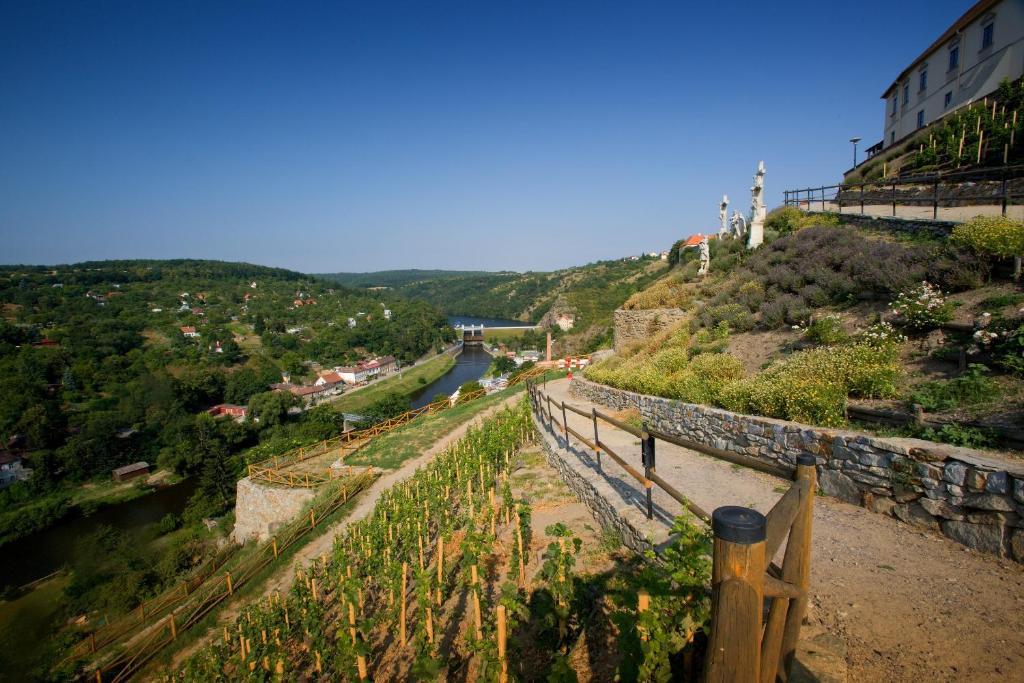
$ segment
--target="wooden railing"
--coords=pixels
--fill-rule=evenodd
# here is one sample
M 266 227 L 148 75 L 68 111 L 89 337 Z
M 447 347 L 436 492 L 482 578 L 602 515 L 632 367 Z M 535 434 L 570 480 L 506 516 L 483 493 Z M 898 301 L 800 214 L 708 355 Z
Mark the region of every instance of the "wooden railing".
M 712 580 L 712 610 L 704 674 L 705 681 L 720 683 L 774 683 L 777 679 L 786 680 L 791 669 L 808 598 L 813 507 L 816 478 L 815 459 L 809 455 L 799 456 L 795 467 L 771 463 L 649 429 L 645 422 L 639 428 L 592 408 L 589 412 L 562 401 L 554 401 L 535 384 L 529 383 L 529 394 L 534 414 L 547 429 L 561 431 L 568 447 L 570 435 L 597 454 L 598 471 L 603 473 L 601 456 L 605 454 L 645 488 L 648 519 L 653 517 L 652 489 L 655 485 L 705 523 L 711 525 L 714 536 Z M 657 439 L 722 460 L 794 481 L 766 515 L 747 507 L 721 506 L 710 515 L 663 479 L 656 470 L 656 445 Z M 640 439 L 640 471 L 601 440 L 599 426 L 601 420 Z M 594 427 L 592 440 L 569 425 L 568 412 L 589 419 Z M 772 560 L 785 542 L 782 565 L 775 565 Z
M 166 601 L 159 611 L 136 610 L 113 623 L 87 635 L 71 652 L 65 661 L 87 657 L 103 659 L 101 663 L 87 669 L 86 680 L 103 681 L 126 681 L 140 671 L 142 667 L 166 647 L 174 642 L 186 631 L 199 623 L 222 602 L 229 598 L 299 540 L 316 529 L 319 523 L 343 506 L 350 498 L 375 480 L 377 473 L 371 468 L 338 482 L 335 493 L 313 505 L 308 514 L 298 517 L 277 532 L 275 536 L 259 545 L 253 553 L 245 555 L 241 560 L 221 567 L 228 570 L 214 572 L 189 592 L 180 591 L 176 599 Z M 114 648 L 109 654 L 102 651 L 116 642 L 124 646 L 119 650 Z M 102 632 L 109 627 L 116 637 L 110 638 Z M 162 612 L 163 618 L 155 619 Z
M 345 449 L 344 456 L 353 453 L 368 444 L 372 439 L 401 427 L 421 416 L 434 414 L 454 407 L 448 401 L 428 404 L 362 429 L 353 430 L 309 446 L 303 446 L 249 465 L 247 474 L 250 478 L 282 486 L 307 488 L 319 486 L 337 477 L 336 469 L 329 467 L 323 468 L 323 472 L 299 472 L 291 469 L 296 465 L 341 449 Z M 510 388 L 547 372 L 542 368 L 532 368 L 511 380 L 506 388 Z M 477 399 L 487 394 L 481 389 L 459 397 L 458 404 Z

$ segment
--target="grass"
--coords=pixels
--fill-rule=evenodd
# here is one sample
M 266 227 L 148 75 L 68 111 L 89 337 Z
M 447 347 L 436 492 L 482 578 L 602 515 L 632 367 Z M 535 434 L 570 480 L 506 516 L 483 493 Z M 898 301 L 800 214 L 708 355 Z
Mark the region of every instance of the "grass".
M 395 392 L 409 396 L 448 372 L 455 365 L 455 361 L 449 354 L 443 354 L 402 372 L 401 377 L 397 374 L 361 389 L 350 391 L 330 404 L 336 411 L 356 413 L 364 411 L 390 393 Z
M 522 328 L 502 329 L 484 329 L 484 339 L 496 342 L 523 336 L 527 330 L 536 331 L 535 327 L 520 327 Z
M 514 393 L 521 390 L 521 387 L 515 387 L 510 390 L 499 392 L 467 403 L 461 404 L 440 413 L 421 417 L 398 429 L 374 439 L 371 443 L 348 458 L 345 463 L 355 465 L 370 465 L 387 469 L 395 469 L 407 460 L 421 454 L 442 437 L 488 408 L 498 403 Z
M 62 592 L 69 579 L 66 573 L 39 584 L 36 588 L 10 601 L 0 602 L 0 671 L 4 671 L 3 680 L 28 680 L 31 669 L 43 663 L 40 659 L 43 652 L 39 645 L 50 637 L 58 625 L 54 623 L 62 607 Z
M 77 487 L 72 494 L 71 504 L 88 508 L 123 503 L 151 493 L 156 489 L 142 485 L 143 479 L 139 479 L 122 482 L 113 481 L 87 482 Z M 170 473 L 162 479 L 162 485 L 172 485 L 180 482 L 182 478 L 176 474 Z

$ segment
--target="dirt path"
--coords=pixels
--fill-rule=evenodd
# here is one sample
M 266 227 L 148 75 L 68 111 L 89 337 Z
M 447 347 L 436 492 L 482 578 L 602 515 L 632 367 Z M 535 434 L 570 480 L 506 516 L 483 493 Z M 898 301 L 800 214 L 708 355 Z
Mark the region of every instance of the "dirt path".
M 909 526 L 894 519 L 825 497 L 819 497 L 815 505 L 810 625 L 844 642 L 849 681 L 1024 681 L 1024 566 L 970 550 L 944 537 Z M 746 505 L 767 513 L 789 482 L 713 459 L 669 444 L 658 443 L 658 473 L 708 512 L 722 505 Z M 602 422 L 600 437 L 628 461 L 639 466 L 639 440 Z M 622 506 L 640 506 L 643 497 L 637 484 L 606 458 L 604 474 L 622 494 Z M 568 395 L 568 381 L 548 382 L 550 397 L 590 410 L 595 404 Z M 657 521 L 664 526 L 680 506 L 663 494 L 655 497 Z M 593 432 L 589 419 L 569 413 L 569 425 L 584 435 Z M 597 475 L 589 456 L 579 458 L 579 467 Z

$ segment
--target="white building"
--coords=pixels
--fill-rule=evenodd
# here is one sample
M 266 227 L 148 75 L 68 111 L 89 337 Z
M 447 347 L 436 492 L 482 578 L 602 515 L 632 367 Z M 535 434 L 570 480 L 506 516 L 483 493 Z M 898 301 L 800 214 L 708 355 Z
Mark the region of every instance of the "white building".
M 898 75 L 881 97 L 886 100 L 882 141 L 868 149 L 869 155 L 894 145 L 921 128 L 962 106 L 981 99 L 993 93 L 1003 79 L 1016 80 L 1024 73 L 1024 0 L 980 0 L 955 22 Z

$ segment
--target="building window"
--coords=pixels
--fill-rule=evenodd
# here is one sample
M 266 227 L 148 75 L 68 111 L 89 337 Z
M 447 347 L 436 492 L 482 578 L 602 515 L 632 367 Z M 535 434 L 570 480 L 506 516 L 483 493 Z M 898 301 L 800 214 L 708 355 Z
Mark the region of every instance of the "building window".
M 909 83 L 905 83 L 903 87 L 903 105 L 906 106 L 909 104 L 910 96 L 910 88 Z
M 922 108 L 917 114 L 917 128 L 919 129 L 924 127 L 924 111 Z
M 981 49 L 984 50 L 992 47 L 994 40 L 994 22 L 990 22 L 983 27 L 982 32 L 982 44 Z
M 927 70 L 922 70 L 919 75 L 919 91 L 924 92 L 927 87 Z
M 895 131 L 892 131 L 890 134 L 890 145 L 895 143 Z
M 945 94 L 944 99 L 944 108 L 948 108 L 951 104 L 952 100 L 952 96 L 953 94 L 951 90 Z
M 955 46 L 949 50 L 949 63 L 948 70 L 952 71 L 958 68 L 959 64 L 959 47 Z
M 892 103 L 892 108 L 891 115 L 896 116 L 898 108 L 898 95 L 893 94 Z

